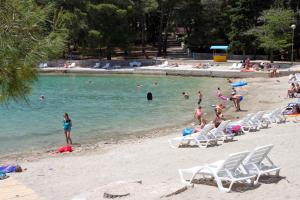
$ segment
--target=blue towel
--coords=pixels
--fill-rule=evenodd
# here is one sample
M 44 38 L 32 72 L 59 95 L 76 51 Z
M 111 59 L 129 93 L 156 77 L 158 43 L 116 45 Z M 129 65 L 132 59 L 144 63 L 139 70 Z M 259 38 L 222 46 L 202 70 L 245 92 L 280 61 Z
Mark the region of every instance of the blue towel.
M 192 134 L 194 131 L 194 129 L 190 128 L 185 128 L 182 132 L 183 137 L 184 136 Z

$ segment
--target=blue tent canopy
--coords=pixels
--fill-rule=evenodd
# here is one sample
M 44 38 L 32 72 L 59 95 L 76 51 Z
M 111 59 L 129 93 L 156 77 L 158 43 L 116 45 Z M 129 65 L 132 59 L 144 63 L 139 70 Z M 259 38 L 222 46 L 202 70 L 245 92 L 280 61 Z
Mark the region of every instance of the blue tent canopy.
M 226 50 L 230 47 L 228 46 L 210 46 L 210 49 L 213 50 Z

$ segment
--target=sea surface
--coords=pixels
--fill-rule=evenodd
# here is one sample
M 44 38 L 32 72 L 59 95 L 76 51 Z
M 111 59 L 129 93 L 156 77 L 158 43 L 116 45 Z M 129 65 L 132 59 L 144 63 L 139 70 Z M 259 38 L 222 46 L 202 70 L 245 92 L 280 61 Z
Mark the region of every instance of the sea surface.
M 88 141 L 92 141 L 96 142 L 119 136 L 126 136 L 126 134 L 141 134 L 154 129 L 178 125 L 188 122 L 192 122 L 194 110 L 197 105 L 197 93 L 200 89 L 204 95 L 202 105 L 206 114 L 211 116 L 213 112 L 212 104 L 216 104 L 218 100 L 214 94 L 218 86 L 228 90 L 229 87 L 225 79 L 198 77 L 143 76 L 125 75 L 100 75 L 94 76 L 72 75 L 42 75 L 36 83 L 31 94 L 28 98 L 28 102 L 12 102 L 8 104 L 4 104 L 0 106 L 0 155 L 16 152 L 31 151 L 60 146 L 65 144 L 65 140 L 63 130 L 63 116 L 66 111 L 68 113 L 73 123 L 72 134 L 73 142 L 80 143 L 84 143 Z M 153 96 L 153 101 L 147 101 L 146 96 L 147 92 L 152 92 Z M 191 96 L 188 100 L 184 99 L 182 94 L 183 90 Z M 40 95 L 44 95 L 45 99 L 40 101 Z

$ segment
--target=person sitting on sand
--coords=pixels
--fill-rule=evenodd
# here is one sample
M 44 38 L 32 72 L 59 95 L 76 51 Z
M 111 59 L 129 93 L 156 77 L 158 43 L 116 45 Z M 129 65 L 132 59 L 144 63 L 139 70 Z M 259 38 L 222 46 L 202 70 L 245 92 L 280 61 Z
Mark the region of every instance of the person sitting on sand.
M 293 72 L 293 73 L 289 75 L 289 78 L 288 83 L 291 83 L 297 80 L 297 78 L 295 74 L 295 72 Z
M 206 124 L 207 126 L 207 120 L 204 118 L 202 118 L 202 122 L 201 122 L 200 126 L 199 126 L 194 129 L 194 133 L 196 133 L 196 134 L 202 130 L 205 126 Z
M 228 78 L 228 80 L 227 78 L 228 83 L 233 83 L 233 81 L 232 80 Z
M 182 92 L 182 96 L 183 95 L 185 99 L 189 99 L 189 96 L 187 92 Z
M 274 65 L 272 68 L 271 75 L 270 73 L 271 79 L 273 77 L 277 77 L 278 75 L 278 70 L 277 66 Z
M 195 111 L 194 116 L 195 119 L 197 119 L 199 125 L 201 125 L 201 122 L 203 121 L 201 121 L 203 113 L 202 108 L 200 105 Z
M 16 165 L 2 165 L 4 166 L 0 166 L 0 172 L 5 173 L 20 172 L 24 171 L 23 170 L 21 167 L 22 166 Z
M 295 95 L 294 95 L 296 92 L 296 87 L 294 83 L 292 83 L 290 88 L 288 89 L 287 96 L 290 98 L 294 98 Z
M 240 101 L 242 100 L 242 96 L 240 95 L 234 94 L 236 95 L 233 95 L 229 98 L 232 102 L 233 100 L 234 105 L 236 109 L 236 111 L 241 111 L 240 106 Z

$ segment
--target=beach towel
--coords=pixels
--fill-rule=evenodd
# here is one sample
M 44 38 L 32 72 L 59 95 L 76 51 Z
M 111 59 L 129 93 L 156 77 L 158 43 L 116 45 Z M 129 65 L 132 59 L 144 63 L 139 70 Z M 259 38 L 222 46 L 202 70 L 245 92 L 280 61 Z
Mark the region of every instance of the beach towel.
M 17 167 L 17 165 L 2 165 L 4 166 L 0 166 L 0 173 L 11 173 L 16 171 Z
M 182 132 L 183 137 L 184 136 L 192 134 L 194 131 L 192 128 L 185 128 Z
M 73 151 L 72 146 L 66 145 L 67 146 L 60 147 L 58 150 L 59 153 L 68 152 L 72 152 Z

